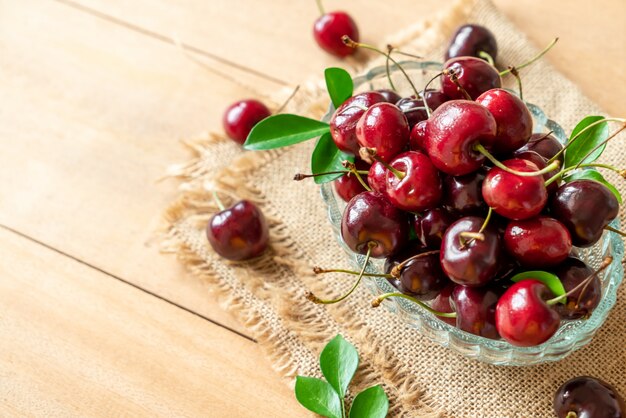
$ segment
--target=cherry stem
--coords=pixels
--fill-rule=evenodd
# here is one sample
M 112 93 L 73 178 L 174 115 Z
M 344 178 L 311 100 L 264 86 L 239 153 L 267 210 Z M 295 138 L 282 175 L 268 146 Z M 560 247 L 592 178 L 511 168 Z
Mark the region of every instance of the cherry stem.
M 212 193 L 213 198 L 220 211 L 224 211 L 225 209 L 225 207 L 217 194 L 216 190 L 213 190 Z
M 481 227 L 478 232 L 478 233 L 482 234 L 488 225 L 490 221 L 492 216 L 493 210 L 491 207 L 489 207 L 487 215 Z
M 560 157 L 572 143 L 582 136 L 582 134 L 586 132 L 592 128 L 602 123 L 609 122 L 617 122 L 626 123 L 626 119 L 620 118 L 606 118 L 594 122 L 588 125 L 584 128 L 568 141 L 566 145 L 558 152 L 554 156 L 548 160 L 548 164 Z
M 509 66 L 509 69 L 512 75 L 516 78 L 518 86 L 519 92 L 519 96 L 520 100 L 524 100 L 523 99 L 522 80 L 517 69 L 513 66 Z
M 542 169 L 537 171 L 527 172 L 523 172 L 511 169 L 500 162 L 485 148 L 480 143 L 476 143 L 473 147 L 475 151 L 479 152 L 483 155 L 496 166 L 501 169 L 509 173 L 523 177 L 529 177 L 542 175 L 549 172 L 559 168 L 561 162 L 557 161 L 554 161 Z
M 375 161 L 380 163 L 388 170 L 392 173 L 401 181 L 406 175 L 406 174 L 398 170 L 390 165 L 377 155 L 375 148 L 361 147 L 359 151 L 360 157 L 366 161 Z
M 540 141 L 545 139 L 553 133 L 554 131 L 553 132 L 552 130 L 540 137 L 529 141 L 529 143 L 532 143 Z
M 405 110 L 402 110 L 403 113 L 408 113 L 421 110 L 425 110 L 428 108 L 421 106 L 417 107 L 413 107 Z
M 370 258 L 372 249 L 378 245 L 376 242 L 370 241 L 367 245 L 368 249 L 366 255 L 362 268 L 355 283 L 351 289 L 347 293 L 340 297 L 336 299 L 330 300 L 322 300 L 317 297 L 312 293 L 309 293 L 306 298 L 315 303 L 320 304 L 332 304 L 337 303 L 345 299 L 353 293 L 361 282 L 363 277 L 365 273 L 366 268 Z
M 355 175 L 355 176 L 359 182 L 367 191 L 371 191 L 371 189 L 368 184 L 364 181 L 360 174 L 360 171 L 356 169 L 356 168 L 355 164 L 347 160 L 346 160 L 342 162 L 343 166 L 348 169 L 351 173 Z
M 323 269 L 319 267 L 314 267 L 312 271 L 316 274 L 337 273 L 342 273 L 354 275 L 358 275 L 361 273 L 355 271 L 343 269 Z M 392 278 L 394 277 L 390 274 L 365 273 L 363 275 L 367 277 L 375 277 Z
M 325 13 L 324 7 L 323 6 L 321 0 L 316 0 L 316 3 L 320 13 L 320 15 L 324 15 Z
M 400 277 L 402 271 L 406 265 L 408 263 L 413 260 L 423 257 L 440 253 L 439 249 L 434 251 L 430 251 L 422 253 L 412 256 L 398 264 L 398 265 L 394 266 L 390 272 L 390 276 L 396 278 Z
M 626 232 L 622 231 L 607 225 L 604 229 L 618 234 L 622 236 L 626 237 Z
M 371 303 L 372 307 L 379 307 L 383 300 L 388 298 L 393 297 L 403 298 L 411 301 L 417 304 L 424 309 L 433 314 L 437 316 L 449 318 L 456 318 L 457 316 L 456 312 L 447 313 L 438 311 L 435 310 L 423 302 L 411 296 L 401 293 L 394 292 L 382 294 L 375 299 Z
M 444 75 L 447 75 L 457 88 L 463 94 L 467 100 L 471 101 L 473 100 L 472 98 L 466 90 L 460 85 L 456 72 L 452 69 L 448 69 L 444 70 Z
M 290 95 L 283 103 L 275 112 L 275 114 L 278 114 L 282 112 L 288 104 L 293 98 L 296 95 L 300 88 L 300 85 L 297 85 L 294 89 Z
M 478 56 L 486 60 L 487 62 L 493 66 L 495 66 L 495 62 L 492 56 L 488 53 L 484 51 L 478 51 Z
M 478 232 L 464 231 L 459 233 L 459 241 L 462 249 L 473 242 L 473 241 L 477 239 L 484 242 L 485 237 L 483 233 L 486 228 L 490 222 L 493 210 L 490 206 L 486 217 Z M 469 240 L 465 241 L 464 237 L 469 237 Z
M 390 52 L 390 54 L 392 49 L 396 54 L 398 54 L 416 59 L 423 59 L 423 57 L 417 55 L 404 52 L 391 45 L 387 45 L 387 48 Z
M 391 77 L 390 68 L 391 53 L 393 49 L 394 48 L 390 45 L 387 46 L 388 50 L 388 51 L 385 64 L 386 74 L 390 87 L 393 91 L 397 91 Z
M 616 172 L 621 175 L 624 171 L 610 165 L 598 163 L 591 163 L 589 164 L 585 164 L 569 167 L 563 169 L 553 176 L 548 179 L 544 184 L 547 187 L 555 181 L 562 177 L 565 173 L 581 168 L 593 167 L 609 169 L 610 170 Z
M 566 414 L 565 418 L 578 418 L 578 416 L 576 412 L 574 411 L 568 411 L 567 416 Z
M 444 73 L 443 71 L 433 77 L 427 82 L 422 91 L 422 99 L 427 115 L 428 118 L 430 118 L 431 112 L 431 110 L 427 103 L 426 95 L 426 91 L 429 85 L 435 80 L 441 76 L 445 74 Z
M 622 126 L 605 140 L 603 141 L 591 150 L 580 160 L 576 166 L 577 167 L 579 167 L 584 160 L 585 160 L 597 150 L 606 145 L 611 139 L 615 137 L 626 128 L 626 124 L 625 122 Z
M 565 294 L 559 296 L 552 299 L 547 300 L 546 303 L 551 306 L 562 301 L 573 294 L 580 289 L 584 287 L 598 274 L 604 270 L 612 263 L 613 259 L 611 256 L 606 256 L 602 261 L 600 265 L 597 270 L 587 277 L 576 286 Z
M 307 174 L 299 173 L 295 174 L 293 180 L 298 181 L 305 180 L 303 179 L 309 178 L 327 175 L 342 174 L 349 174 L 354 172 L 350 170 L 340 170 L 338 171 L 334 171 L 319 173 L 311 174 Z M 357 173 L 363 175 L 367 175 L 369 172 L 366 170 L 357 170 Z
M 528 61 L 520 65 L 515 65 L 517 66 L 513 67 L 519 70 L 526 67 L 530 65 L 538 60 L 544 55 L 558 42 L 559 38 L 557 37 L 545 48 L 534 57 Z M 508 69 L 501 72 L 498 74 L 501 76 L 505 75 L 511 72 L 510 66 Z
M 419 93 L 417 89 L 412 81 L 406 72 L 400 64 L 396 60 L 391 57 L 389 53 L 386 53 L 379 49 L 374 46 L 366 44 L 356 42 L 346 35 L 343 35 L 341 39 L 344 44 L 349 47 L 354 48 L 363 48 L 371 50 L 381 54 L 385 56 L 390 60 L 398 67 L 405 77 L 413 90 L 419 98 Z M 388 76 L 391 85 L 392 84 L 391 79 L 389 73 Z

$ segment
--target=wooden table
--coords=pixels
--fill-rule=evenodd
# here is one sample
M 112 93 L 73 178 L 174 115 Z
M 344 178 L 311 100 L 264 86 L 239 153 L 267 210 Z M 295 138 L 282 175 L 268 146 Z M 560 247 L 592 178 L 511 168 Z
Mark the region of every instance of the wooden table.
M 252 95 L 249 90 L 218 75 L 225 72 L 262 93 L 299 82 L 329 65 L 341 65 L 314 45 L 310 31 L 317 12 L 313 1 L 200 0 L 141 0 L 112 2 L 101 0 L 0 0 L 0 337 L 0 416 L 195 416 L 238 417 L 306 416 L 244 328 L 218 308 L 202 284 L 187 276 L 174 257 L 160 254 L 154 235 L 164 209 L 176 194 L 176 181 L 156 182 L 169 165 L 189 158 L 178 140 L 219 126 L 223 108 L 232 101 Z M 625 116 L 625 1 L 588 1 L 497 0 L 499 7 L 540 46 L 557 34 L 562 42 L 546 58 L 575 81 L 610 113 Z M 355 16 L 366 41 L 373 42 L 439 9 L 440 0 L 396 0 L 393 7 L 380 8 L 378 0 L 327 0 L 327 9 L 344 8 Z M 217 72 L 208 72 L 189 60 L 170 42 L 174 36 L 194 49 L 198 57 Z

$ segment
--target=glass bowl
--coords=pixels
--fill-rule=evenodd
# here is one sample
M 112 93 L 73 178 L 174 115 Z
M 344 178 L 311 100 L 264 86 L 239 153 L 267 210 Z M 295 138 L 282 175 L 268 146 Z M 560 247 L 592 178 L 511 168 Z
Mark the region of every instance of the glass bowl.
M 559 360 L 590 342 L 595 333 L 604 322 L 615 303 L 618 288 L 623 278 L 624 273 L 621 261 L 624 255 L 624 246 L 620 236 L 613 232 L 605 231 L 600 241 L 590 248 L 578 250 L 580 257 L 593 268 L 597 267 L 605 256 L 609 255 L 613 257 L 613 263 L 601 274 L 602 290 L 602 298 L 599 305 L 588 319 L 582 320 L 562 321 L 561 327 L 551 339 L 541 345 L 530 347 L 515 347 L 503 340 L 493 340 L 467 333 L 442 321 L 416 304 L 402 298 L 391 298 L 383 300 L 383 305 L 389 310 L 399 316 L 405 323 L 433 341 L 467 357 L 495 365 L 505 365 L 524 366 Z M 366 259 L 363 255 L 355 254 L 346 246 L 341 237 L 341 220 L 345 203 L 337 196 L 331 182 L 321 185 L 321 192 L 323 199 L 327 205 L 329 218 L 337 239 L 354 268 L 359 270 Z M 418 88 L 422 88 L 431 77 L 441 71 L 442 64 L 434 62 L 405 62 L 401 64 Z M 355 92 L 389 87 L 385 67 L 376 67 L 364 75 L 354 79 Z M 547 118 L 543 111 L 531 103 L 526 103 L 533 116 L 535 133 L 553 131 L 555 136 L 562 142 L 567 140 L 565 133 L 557 123 Z M 365 277 L 364 282 L 373 295 L 397 291 L 386 279 Z M 410 96 L 412 91 L 397 69 L 391 68 L 391 75 L 398 91 Z M 370 273 L 382 273 L 384 260 L 371 259 L 365 270 Z M 329 121 L 334 110 L 331 104 L 331 108 L 323 120 Z M 610 225 L 619 229 L 619 220 L 615 219 Z

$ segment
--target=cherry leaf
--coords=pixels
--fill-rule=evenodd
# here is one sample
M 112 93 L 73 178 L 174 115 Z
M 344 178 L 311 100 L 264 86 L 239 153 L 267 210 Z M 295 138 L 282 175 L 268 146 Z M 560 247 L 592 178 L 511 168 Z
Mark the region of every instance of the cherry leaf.
M 564 168 L 575 166 L 580 162 L 589 163 L 597 160 L 604 150 L 607 144 L 600 147 L 586 158 L 586 155 L 603 141 L 608 138 L 609 132 L 607 122 L 602 122 L 588 129 L 578 137 L 568 147 L 565 152 Z M 581 131 L 594 123 L 606 119 L 602 116 L 587 116 L 578 123 L 572 132 L 570 137 L 570 141 Z
M 596 170 L 592 169 L 584 169 L 586 170 L 577 171 L 563 179 L 564 182 L 569 182 L 577 180 L 588 180 L 595 181 L 602 184 L 608 188 L 616 197 L 620 206 L 622 203 L 622 198 L 620 193 L 615 186 L 610 183 L 603 177 L 601 173 Z
M 346 171 L 341 162 L 347 160 L 354 163 L 354 156 L 343 152 L 336 147 L 331 135 L 328 131 L 320 137 L 314 150 L 311 157 L 311 169 L 313 174 L 325 173 L 337 171 Z M 338 174 L 328 174 L 314 177 L 315 183 L 322 184 L 336 179 L 345 174 L 340 173 Z
M 525 271 L 517 274 L 510 279 L 514 282 L 519 282 L 528 279 L 534 279 L 544 283 L 555 296 L 556 297 L 564 295 L 566 292 L 562 283 L 559 278 L 555 275 L 551 273 L 544 271 Z M 559 303 L 565 303 L 565 298 L 559 299 Z
M 331 418 L 342 418 L 341 400 L 330 384 L 320 379 L 310 377 L 296 376 L 295 392 L 296 398 L 300 404 L 309 410 L 320 415 Z
M 243 147 L 248 150 L 265 150 L 279 148 L 299 143 L 319 136 L 330 131 L 329 125 L 321 121 L 291 114 L 277 114 L 264 119 L 256 124 L 250 132 Z
M 356 371 L 359 361 L 358 353 L 354 346 L 345 340 L 341 335 L 336 335 L 325 347 L 321 353 L 320 358 L 320 367 L 325 378 L 342 399 L 346 395 L 346 390 Z
M 360 392 L 355 398 L 351 407 L 349 417 L 352 418 L 385 418 L 387 415 L 389 404 L 388 398 L 381 386 L 377 385 Z
M 348 72 L 340 68 L 332 67 L 324 69 L 325 79 L 328 92 L 335 109 L 352 96 L 354 87 L 352 79 Z

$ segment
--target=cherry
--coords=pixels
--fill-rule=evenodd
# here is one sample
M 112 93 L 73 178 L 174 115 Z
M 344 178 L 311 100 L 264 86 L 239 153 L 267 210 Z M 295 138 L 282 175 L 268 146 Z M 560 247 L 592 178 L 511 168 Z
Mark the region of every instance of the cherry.
M 375 104 L 367 109 L 357 123 L 355 132 L 358 143 L 361 147 L 371 148 L 376 150 L 376 154 L 384 161 L 389 161 L 404 149 L 408 141 L 410 131 L 406 117 L 398 107 L 389 103 L 384 102 Z
M 520 220 L 530 218 L 540 213 L 543 209 L 547 202 L 548 196 L 542 175 L 524 177 L 507 172 L 498 167 L 493 167 L 488 171 L 482 186 L 482 194 L 485 201 L 496 213 L 510 219 Z M 520 159 L 512 159 L 502 162 L 506 167 L 521 172 L 532 172 L 538 170 L 537 166 L 529 161 Z
M 442 80 L 442 90 L 445 95 L 452 99 L 467 99 L 476 100 L 480 95 L 489 90 L 496 88 L 500 88 L 502 83 L 497 69 L 490 64 L 481 59 L 469 56 L 450 58 L 444 65 L 444 76 Z
M 476 101 L 487 108 L 495 118 L 497 126 L 497 132 L 495 137 L 491 143 L 487 143 L 483 142 L 483 145 L 495 154 L 505 155 L 518 149 L 527 143 L 531 137 L 533 124 L 532 115 L 522 100 L 510 92 L 500 88 L 496 88 L 485 92 L 478 97 Z
M 487 211 L 487 206 L 482 196 L 482 183 L 486 175 L 480 171 L 476 172 L 462 176 L 445 176 L 442 181 L 444 191 L 442 201 L 443 206 L 451 213 L 462 215 L 482 215 Z
M 440 291 L 450 282 L 443 272 L 439 260 L 437 252 L 422 253 L 417 257 L 410 260 L 402 267 L 399 278 L 400 282 L 399 290 L 404 293 L 412 296 L 419 300 L 426 301 L 435 298 Z
M 452 306 L 457 314 L 456 325 L 459 329 L 470 333 L 492 339 L 499 339 L 500 337 L 496 328 L 495 314 L 496 306 L 498 302 L 499 296 L 495 291 L 487 287 L 477 288 L 468 287 L 468 286 L 457 285 L 452 292 L 451 298 Z
M 409 145 L 410 149 L 414 151 L 426 151 L 425 141 L 426 139 L 426 130 L 427 120 L 418 122 L 414 125 L 410 132 Z
M 553 405 L 555 411 L 558 418 L 622 418 L 626 417 L 626 403 L 617 391 L 613 386 L 599 379 L 587 376 L 580 376 L 569 380 L 560 387 L 555 394 Z
M 449 283 L 430 303 L 431 308 L 438 312 L 449 313 L 453 313 L 454 309 L 451 304 L 451 295 L 454 289 L 457 285 L 453 283 Z M 456 326 L 456 318 L 438 317 L 443 321 L 453 326 Z
M 486 53 L 495 61 L 498 52 L 497 43 L 493 33 L 486 28 L 482 26 L 474 24 L 467 24 L 459 27 L 453 36 L 445 56 L 446 60 L 456 57 L 467 56 L 482 58 L 480 53 Z
M 358 42 L 359 36 L 359 31 L 353 19 L 345 12 L 338 11 L 326 13 L 319 17 L 314 23 L 313 32 L 315 40 L 320 47 L 325 51 L 338 57 L 344 57 L 354 53 L 355 49 L 345 45 L 341 39 L 345 35 Z
M 375 91 L 379 93 L 385 97 L 385 101 L 389 103 L 395 104 L 399 101 L 403 98 L 396 92 L 392 90 L 388 89 L 380 89 Z
M 604 228 L 619 214 L 619 204 L 614 194 L 603 184 L 589 180 L 577 180 L 561 185 L 550 202 L 550 211 L 552 216 L 564 224 L 570 232 L 573 245 L 580 247 L 589 247 L 596 243 L 602 235 Z
M 248 135 L 252 129 L 257 123 L 271 115 L 270 111 L 262 102 L 252 99 L 248 99 L 235 102 L 227 108 L 223 116 L 223 128 L 228 137 L 242 145 L 246 140 Z
M 413 128 L 418 122 L 428 120 L 428 114 L 424 108 L 424 100 L 415 96 L 412 96 L 403 98 L 396 102 L 396 104 L 404 113 L 409 123 L 410 128 Z M 450 99 L 440 91 L 432 89 L 428 89 L 424 92 L 424 96 L 429 107 L 433 111 Z
M 527 160 L 535 164 L 540 170 L 545 168 L 547 165 L 547 160 L 542 156 L 535 151 L 528 150 L 524 150 L 520 149 L 513 153 L 513 158 L 515 158 Z M 546 186 L 548 194 L 551 195 L 555 193 L 559 186 L 560 179 L 557 179 Z M 547 181 L 559 172 L 558 168 L 549 172 L 543 174 L 543 178 Z
M 503 237 L 506 249 L 518 261 L 525 267 L 532 268 L 545 268 L 558 265 L 567 258 L 572 248 L 570 233 L 564 225 L 555 219 L 545 216 L 539 216 L 531 219 L 511 221 L 505 231 Z
M 481 239 L 468 237 L 464 234 L 471 233 L 478 233 L 481 229 L 484 222 L 483 218 L 470 216 L 459 219 L 448 228 L 444 234 L 440 254 L 440 261 L 444 271 L 453 282 L 468 286 L 481 286 L 492 280 L 498 272 L 502 257 L 501 243 L 497 230 L 489 224 L 481 233 Z
M 335 112 L 331 118 L 330 123 L 330 131 L 333 139 L 338 148 L 343 151 L 358 156 L 359 148 L 355 132 L 357 123 L 367 108 L 376 103 L 384 102 L 385 98 L 381 93 L 375 92 L 365 92 L 354 96 L 346 100 Z
M 414 212 L 418 212 L 435 207 L 441 199 L 442 189 L 439 173 L 426 154 L 418 151 L 409 151 L 399 155 L 391 161 L 386 173 L 386 195 L 392 204 L 402 210 Z
M 386 180 L 387 170 L 383 164 L 379 161 L 375 161 L 370 167 L 367 177 L 368 183 L 372 190 L 385 194 L 386 192 Z
M 350 201 L 353 197 L 367 190 L 365 188 L 353 173 L 347 173 L 333 182 L 335 190 L 339 197 L 346 202 Z M 356 160 L 355 165 L 357 170 L 369 170 L 369 165 L 361 160 Z M 367 182 L 367 176 L 362 179 Z
M 554 306 L 562 319 L 576 319 L 588 317 L 598 305 L 600 301 L 602 290 L 601 282 L 597 275 L 594 275 L 592 280 L 582 288 L 568 296 L 564 304 L 558 304 Z M 566 292 L 571 291 L 587 278 L 594 274 L 594 271 L 582 261 L 574 257 L 569 257 L 558 267 L 555 273 L 561 281 Z
M 545 300 L 552 294 L 545 284 L 535 279 L 526 279 L 514 284 L 502 295 L 497 304 L 495 317 L 497 330 L 503 338 L 512 345 L 524 347 L 539 345 L 554 335 L 560 324 L 560 318 L 558 314 Z
M 220 211 L 212 216 L 206 228 L 206 235 L 211 246 L 219 255 L 227 259 L 237 261 L 250 259 L 258 256 L 267 249 L 269 238 L 269 230 L 264 216 L 257 206 L 246 200 L 241 200 L 231 207 Z
M 449 175 L 458 176 L 471 173 L 480 168 L 485 158 L 483 155 L 474 150 L 474 145 L 482 141 L 491 142 L 496 133 L 496 121 L 488 110 L 480 104 L 471 101 L 461 100 L 454 100 L 445 103 L 433 112 L 426 126 L 426 139 L 425 143 L 427 152 L 433 163 L 440 170 Z
M 435 208 L 426 211 L 421 215 L 416 215 L 414 219 L 414 229 L 418 238 L 427 248 L 440 249 L 443 236 L 448 227 L 455 221 L 455 218 L 445 210 L 441 208 Z
M 414 256 L 421 253 L 426 249 L 422 242 L 416 239 L 413 239 L 400 249 L 396 252 L 386 258 L 384 265 L 384 270 L 387 274 L 391 273 L 392 269 L 401 263 Z M 394 287 L 399 288 L 399 285 Z
M 409 228 L 407 215 L 399 210 L 388 201 L 381 193 L 370 191 L 355 196 L 347 205 L 344 211 L 341 224 L 341 231 L 342 237 L 347 246 L 353 251 L 360 254 L 366 254 L 371 242 L 371 257 L 378 258 L 385 258 L 400 249 L 408 240 L 408 234 Z
M 563 145 L 552 135 L 540 134 L 532 134 L 530 140 L 518 150 L 521 152 L 526 151 L 533 151 L 537 153 L 547 160 L 551 159 L 557 155 L 563 149 Z M 558 158 L 558 159 L 562 164 L 564 157 L 562 153 Z

